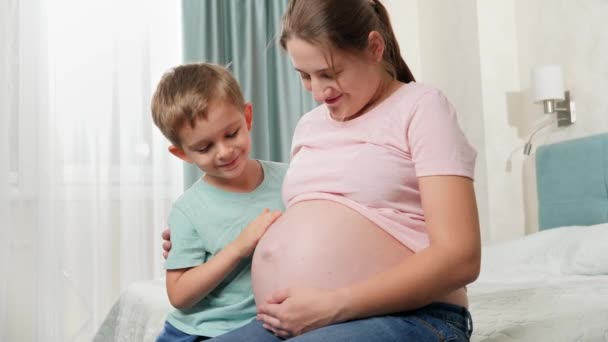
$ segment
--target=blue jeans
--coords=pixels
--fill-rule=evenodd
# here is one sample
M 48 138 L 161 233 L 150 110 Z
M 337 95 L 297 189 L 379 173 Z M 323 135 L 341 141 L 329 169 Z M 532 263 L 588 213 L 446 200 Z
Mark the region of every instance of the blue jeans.
M 169 322 L 165 321 L 163 329 L 159 336 L 157 337 L 156 342 L 192 342 L 205 341 L 209 339 L 209 337 L 190 335 L 179 330 L 170 324 Z
M 382 316 L 373 317 L 341 323 L 317 329 L 296 337 L 287 339 L 291 342 L 315 342 L 319 341 L 338 342 L 377 342 L 406 341 L 425 342 L 448 341 L 469 341 L 472 331 L 472 321 L 469 311 L 465 308 L 454 305 L 442 303 L 434 303 L 414 311 Z M 209 340 L 211 342 L 279 342 L 284 341 L 262 327 L 259 321 L 255 320 L 250 323 L 233 331 Z

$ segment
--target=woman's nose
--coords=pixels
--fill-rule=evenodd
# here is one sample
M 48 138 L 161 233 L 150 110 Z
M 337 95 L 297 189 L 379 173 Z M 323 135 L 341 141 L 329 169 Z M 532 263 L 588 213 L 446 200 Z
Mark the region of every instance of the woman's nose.
M 330 91 L 329 87 L 327 83 L 321 80 L 315 80 L 313 79 L 311 83 L 313 97 L 315 101 L 320 103 L 324 102 L 328 95 L 329 96 Z

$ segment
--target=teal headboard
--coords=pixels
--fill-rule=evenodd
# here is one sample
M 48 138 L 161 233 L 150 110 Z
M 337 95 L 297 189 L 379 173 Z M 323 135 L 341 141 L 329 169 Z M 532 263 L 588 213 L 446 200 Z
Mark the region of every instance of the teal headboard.
M 556 227 L 574 225 L 590 225 L 608 222 L 608 134 L 600 134 L 593 136 L 542 146 L 537 149 L 536 158 L 536 171 L 539 211 L 539 229 L 542 230 Z

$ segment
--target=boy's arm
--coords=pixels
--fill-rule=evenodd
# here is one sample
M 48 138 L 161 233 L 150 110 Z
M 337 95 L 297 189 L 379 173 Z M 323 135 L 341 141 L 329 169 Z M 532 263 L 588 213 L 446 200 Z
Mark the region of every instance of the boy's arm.
M 171 304 L 178 309 L 186 309 L 192 306 L 210 293 L 238 264 L 242 258 L 237 249 L 230 245 L 227 246 L 207 262 L 196 267 L 181 269 L 167 270 L 166 275 L 166 284 L 168 296 Z
M 179 269 L 167 270 L 166 281 L 167 292 L 171 304 L 176 308 L 181 309 L 185 309 L 189 308 L 206 296 L 221 283 L 221 282 L 239 263 L 244 258 L 250 256 L 253 252 L 260 238 L 272 223 L 280 216 L 280 212 L 270 212 L 266 209 L 263 213 L 251 222 L 241 233 L 238 237 L 207 262 L 195 267 Z

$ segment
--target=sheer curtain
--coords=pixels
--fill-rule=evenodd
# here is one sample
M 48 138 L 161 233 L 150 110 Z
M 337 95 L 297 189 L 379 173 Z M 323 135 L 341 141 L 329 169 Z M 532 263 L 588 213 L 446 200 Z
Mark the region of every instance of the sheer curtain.
M 0 341 L 88 341 L 121 291 L 132 282 L 159 277 L 162 273 L 159 234 L 164 226 L 169 206 L 182 190 L 182 164 L 169 155 L 166 141 L 151 122 L 149 104 L 155 84 L 165 70 L 181 61 L 181 7 L 179 2 L 156 0 L 105 1 L 33 0 L 1 0 L 0 6 Z

